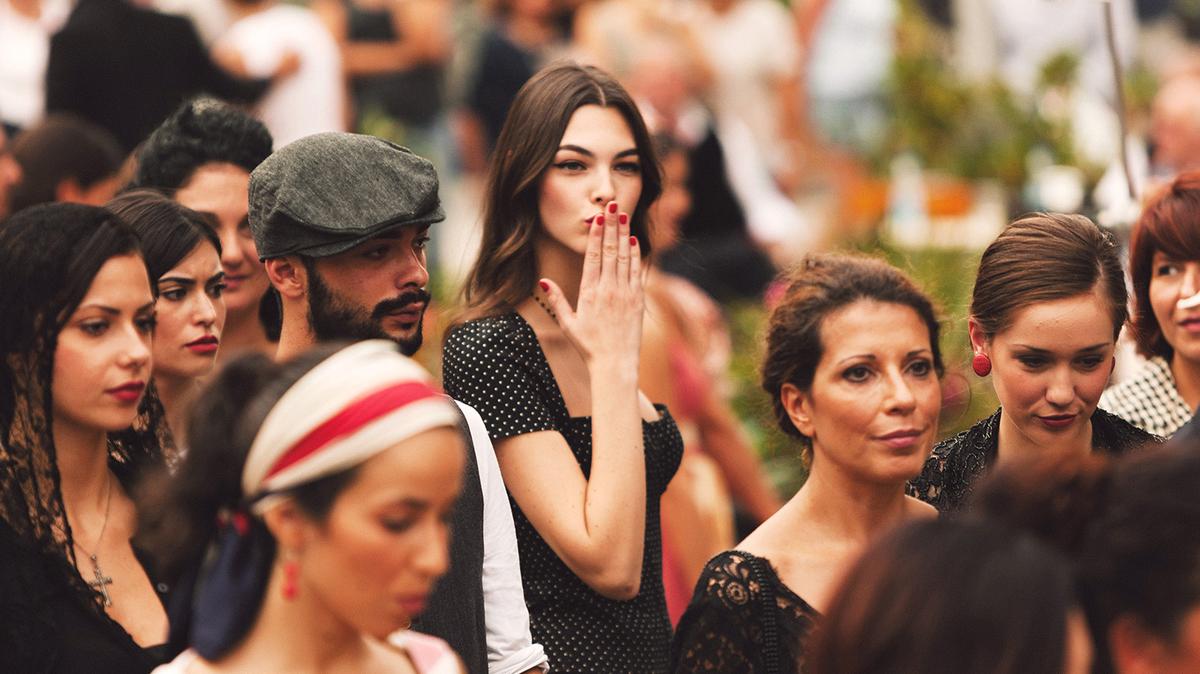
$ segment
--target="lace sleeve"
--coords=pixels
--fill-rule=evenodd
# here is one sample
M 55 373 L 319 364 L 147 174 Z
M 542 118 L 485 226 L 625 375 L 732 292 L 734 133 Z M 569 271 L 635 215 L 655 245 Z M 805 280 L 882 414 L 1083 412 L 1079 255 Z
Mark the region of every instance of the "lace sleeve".
M 751 571 L 747 560 L 737 553 L 727 552 L 719 555 L 707 564 L 699 580 L 692 600 L 681 619 L 672 645 L 671 670 L 677 674 L 697 672 L 744 672 L 763 671 L 762 654 L 762 628 L 755 610 L 756 594 L 750 578 Z

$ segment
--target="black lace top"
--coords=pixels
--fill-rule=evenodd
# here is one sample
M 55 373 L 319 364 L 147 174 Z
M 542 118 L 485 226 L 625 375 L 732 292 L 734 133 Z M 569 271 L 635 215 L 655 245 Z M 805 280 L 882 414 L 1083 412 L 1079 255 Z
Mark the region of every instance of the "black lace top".
M 908 484 L 908 493 L 934 506 L 941 512 L 954 512 L 966 508 L 976 482 L 995 462 L 998 450 L 999 424 L 1002 410 L 998 409 L 995 413 L 966 430 L 937 444 L 920 475 Z M 1093 450 L 1118 455 L 1149 443 L 1162 443 L 1162 439 L 1138 428 L 1123 419 L 1097 408 L 1091 417 Z
M 680 464 L 683 448 L 682 437 L 665 407 L 657 406 L 661 419 L 643 425 L 647 489 L 645 533 L 640 593 L 629 601 L 614 601 L 597 594 L 572 572 L 534 528 L 514 500 L 512 505 L 525 599 L 529 609 L 533 641 L 545 647 L 552 672 L 666 672 L 671 632 L 662 579 L 660 497 Z M 591 417 L 571 417 L 532 328 L 516 312 L 467 322 L 453 329 L 445 341 L 443 369 L 446 393 L 478 410 L 493 440 L 544 430 L 561 432 L 586 477 L 591 467 Z
M 705 672 L 738 672 L 772 674 L 790 674 L 802 671 L 804 642 L 821 615 L 783 583 L 767 560 L 742 551 L 733 550 L 719 554 L 707 563 L 697 584 L 693 598 L 679 623 L 671 651 L 671 671 L 678 673 Z

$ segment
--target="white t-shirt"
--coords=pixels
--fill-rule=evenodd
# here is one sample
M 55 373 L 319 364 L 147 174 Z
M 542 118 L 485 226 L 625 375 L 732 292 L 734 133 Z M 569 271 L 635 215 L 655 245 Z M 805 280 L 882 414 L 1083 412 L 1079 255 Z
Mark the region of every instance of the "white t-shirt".
M 776 88 L 779 81 L 797 75 L 800 64 L 800 47 L 793 18 L 777 0 L 740 0 L 722 15 L 706 7 L 699 14 L 697 26 L 715 76 L 710 101 L 718 118 L 735 117 L 749 129 L 756 142 L 758 155 L 765 158 L 773 169 L 782 168 L 791 157 L 780 151 L 781 114 Z
M 8 0 L 0 0 L 0 119 L 19 127 L 30 127 L 43 117 L 45 102 L 45 84 L 50 35 L 60 29 L 70 14 L 72 5 L 70 0 L 44 0 L 41 4 L 41 16 L 35 20 L 15 11 Z
M 276 82 L 256 107 L 256 112 L 273 136 L 276 150 L 301 137 L 321 132 L 344 131 L 344 90 L 339 49 L 334 39 L 315 13 L 306 8 L 279 4 L 236 21 L 218 41 L 219 46 L 231 48 L 239 52 L 251 77 L 264 78 L 274 75 L 287 53 L 294 52 L 299 56 L 300 66 L 297 72 Z

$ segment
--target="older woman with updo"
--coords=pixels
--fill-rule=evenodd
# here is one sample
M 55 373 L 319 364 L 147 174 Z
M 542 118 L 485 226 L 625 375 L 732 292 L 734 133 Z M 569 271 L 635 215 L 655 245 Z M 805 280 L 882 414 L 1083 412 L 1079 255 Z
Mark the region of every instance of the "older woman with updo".
M 827 606 L 836 581 L 877 534 L 901 522 L 934 515 L 934 509 L 905 494 L 905 482 L 919 472 L 934 442 L 941 405 L 939 327 L 932 304 L 908 277 L 880 260 L 839 255 L 808 256 L 788 278 L 784 299 L 770 317 L 762 386 L 771 395 L 780 428 L 798 439 L 810 474 L 798 493 L 738 546 L 715 557 L 705 566 L 691 603 L 680 622 L 672 650 L 672 672 L 795 672 L 803 665 L 806 637 Z
M 1131 234 L 1130 271 L 1133 289 L 1133 315 L 1130 322 L 1139 353 L 1148 360 L 1133 377 L 1105 391 L 1100 400 L 1100 406 L 1146 431 L 1169 438 L 1191 418 L 1200 402 L 1200 170 L 1181 174 L 1148 204 Z
M 981 257 L 968 321 L 975 373 L 982 378 L 990 374 L 1001 408 L 963 433 L 938 444 L 919 478 L 912 481 L 912 493 L 944 512 L 961 510 L 969 500 L 979 477 L 1001 462 L 1086 455 L 1094 451 L 1117 455 L 1158 439 L 1096 406 L 1113 369 L 1116 340 L 1127 315 L 1127 293 L 1115 237 L 1081 215 L 1040 213 L 1018 219 L 992 242 Z

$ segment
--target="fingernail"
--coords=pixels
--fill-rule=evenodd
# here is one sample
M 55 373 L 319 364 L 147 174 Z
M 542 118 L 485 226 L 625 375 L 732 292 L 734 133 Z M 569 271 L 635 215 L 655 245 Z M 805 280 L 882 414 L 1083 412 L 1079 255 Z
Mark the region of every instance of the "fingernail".
M 611 213 L 616 213 L 618 209 L 618 204 L 615 202 L 611 202 L 608 207 L 608 211 Z
M 548 292 L 550 288 L 549 283 L 543 280 L 539 280 L 538 285 L 543 291 Z
M 603 226 L 605 223 L 605 217 L 602 215 L 597 215 L 594 221 L 598 225 Z
M 629 238 L 629 242 L 631 246 L 636 247 L 638 246 L 638 244 L 636 236 L 630 236 Z
M 629 218 L 627 214 L 623 213 L 619 215 L 619 223 L 623 225 L 628 223 Z

